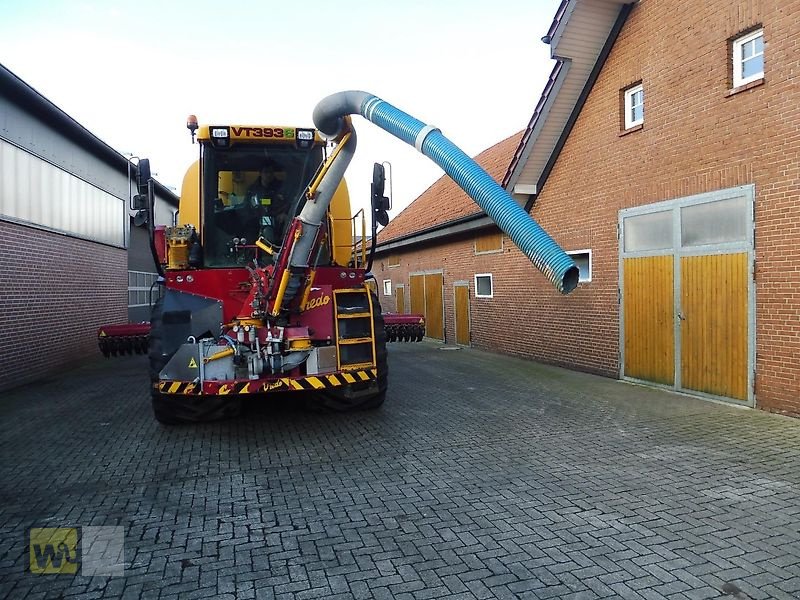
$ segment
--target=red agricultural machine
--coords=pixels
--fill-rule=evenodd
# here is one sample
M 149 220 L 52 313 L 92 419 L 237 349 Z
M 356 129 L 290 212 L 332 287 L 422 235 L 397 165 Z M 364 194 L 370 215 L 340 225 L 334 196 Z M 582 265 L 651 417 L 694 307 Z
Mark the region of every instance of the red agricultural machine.
M 388 222 L 389 199 L 384 195 L 385 176 L 381 164 L 374 167 L 372 187 L 372 248 L 353 241 L 367 237 L 364 212 L 351 217 L 349 197 L 343 176 L 356 147 L 356 135 L 349 115 L 358 113 L 435 159 L 515 240 L 521 241 L 534 261 L 562 291 L 577 283 L 577 268 L 539 227 L 488 175 L 436 130 L 366 92 L 343 92 L 324 99 L 313 112 L 316 129 L 279 126 L 198 125 L 192 116 L 187 125 L 199 143 L 200 155 L 184 177 L 177 226 L 153 227 L 153 184 L 146 159 L 140 163 L 136 208 L 147 213 L 153 253 L 161 278 L 150 324 L 106 326 L 99 331 L 99 345 L 105 355 L 148 351 L 154 416 L 165 424 L 210 420 L 237 414 L 245 397 L 280 392 L 312 392 L 327 406 L 340 410 L 374 408 L 384 403 L 388 381 L 387 341 L 420 341 L 424 335 L 424 320 L 418 315 L 392 315 L 387 323 L 370 280 L 377 226 Z M 483 198 L 499 189 L 506 199 Z

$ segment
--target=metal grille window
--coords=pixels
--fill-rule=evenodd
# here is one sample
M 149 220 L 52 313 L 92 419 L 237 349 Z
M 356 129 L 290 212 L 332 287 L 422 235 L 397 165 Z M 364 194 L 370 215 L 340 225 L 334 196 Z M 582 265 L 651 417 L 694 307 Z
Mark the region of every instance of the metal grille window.
M 764 40 L 763 29 L 759 29 L 733 41 L 732 47 L 733 83 L 733 88 L 755 81 L 764 77 Z
M 158 279 L 158 274 L 154 273 L 137 271 L 128 271 L 128 308 L 144 306 L 149 306 L 151 302 L 151 289 L 153 289 L 153 299 L 157 298 L 157 292 L 159 291 L 152 288 Z

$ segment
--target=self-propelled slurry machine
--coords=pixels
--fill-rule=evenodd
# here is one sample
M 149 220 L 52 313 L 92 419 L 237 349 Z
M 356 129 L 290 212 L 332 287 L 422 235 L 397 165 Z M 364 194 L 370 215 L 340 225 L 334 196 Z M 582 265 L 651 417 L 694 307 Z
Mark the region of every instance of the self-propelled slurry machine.
M 152 227 L 153 195 L 147 164 L 141 166 L 140 197 L 150 215 L 151 247 L 163 281 L 159 300 L 154 304 L 149 331 L 149 350 L 152 402 L 156 419 L 167 424 L 215 419 L 237 414 L 245 397 L 282 392 L 313 393 L 326 405 L 339 409 L 374 408 L 384 403 L 388 380 L 387 341 L 380 305 L 368 282 L 371 260 L 363 243 L 356 243 L 344 175 L 357 143 L 350 115 L 358 114 L 411 145 L 436 162 L 486 212 L 563 294 L 576 286 L 579 272 L 570 258 L 488 174 L 437 130 L 367 92 L 349 91 L 328 96 L 314 110 L 315 129 L 274 126 L 199 125 L 191 117 L 188 126 L 199 141 L 200 157 L 185 174 L 180 201 L 179 224 L 173 227 Z M 387 223 L 382 169 L 376 164 L 372 188 L 372 219 Z M 400 340 L 421 338 L 420 326 L 410 322 Z M 101 327 L 101 346 L 116 343 Z

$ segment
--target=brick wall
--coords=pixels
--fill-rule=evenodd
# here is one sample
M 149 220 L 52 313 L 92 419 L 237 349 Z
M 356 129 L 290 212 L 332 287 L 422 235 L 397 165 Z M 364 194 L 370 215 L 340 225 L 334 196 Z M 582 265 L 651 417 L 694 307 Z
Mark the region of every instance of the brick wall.
M 459 279 L 470 279 L 473 345 L 611 376 L 619 374 L 619 335 L 617 219 L 621 209 L 747 184 L 756 184 L 756 235 L 757 403 L 762 408 L 800 414 L 800 280 L 800 98 L 796 78 L 800 63 L 796 37 L 800 0 L 711 0 L 702 3 L 642 0 L 633 9 L 531 214 L 568 250 L 591 248 L 593 252 L 593 281 L 562 298 L 508 241 L 502 254 L 473 256 L 471 237 L 403 254 L 392 283 L 407 283 L 407 271 L 445 268 L 446 334 L 453 341 L 452 282 Z M 731 96 L 729 38 L 757 24 L 763 24 L 766 46 L 764 83 Z M 645 123 L 640 130 L 620 136 L 620 90 L 641 79 L 645 92 Z M 473 273 L 494 273 L 495 298 L 474 299 Z
M 124 250 L 7 222 L 0 221 L 0 329 L 3 333 L 3 343 L 0 352 L 0 389 L 7 389 L 89 357 L 99 356 L 96 341 L 96 330 L 102 324 L 127 322 L 127 256 Z

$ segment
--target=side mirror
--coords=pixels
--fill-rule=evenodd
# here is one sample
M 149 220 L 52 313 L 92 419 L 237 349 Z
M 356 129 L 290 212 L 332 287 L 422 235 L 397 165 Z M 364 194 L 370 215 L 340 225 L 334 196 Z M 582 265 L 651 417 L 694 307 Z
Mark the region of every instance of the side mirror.
M 379 163 L 374 163 L 373 168 L 373 174 L 372 178 L 371 191 L 373 206 L 376 204 L 376 199 L 383 197 L 385 186 L 385 169 L 383 165 Z
M 391 202 L 390 198 L 384 195 L 386 178 L 384 165 L 379 163 L 374 163 L 373 168 L 373 178 L 371 186 L 371 196 L 373 209 L 387 211 L 391 209 Z
M 390 198 L 384 195 L 385 189 L 385 169 L 382 163 L 374 163 L 373 168 L 373 177 L 371 187 L 371 201 L 375 220 L 384 227 L 389 223 L 389 217 L 387 211 L 391 209 L 391 202 Z
M 147 187 L 147 183 L 151 178 L 151 171 L 150 166 L 149 159 L 141 159 L 138 163 L 137 170 L 138 174 L 137 177 L 137 185 L 140 190 Z
M 147 194 L 135 194 L 132 199 L 132 209 L 138 211 L 147 209 L 148 205 L 147 202 Z

